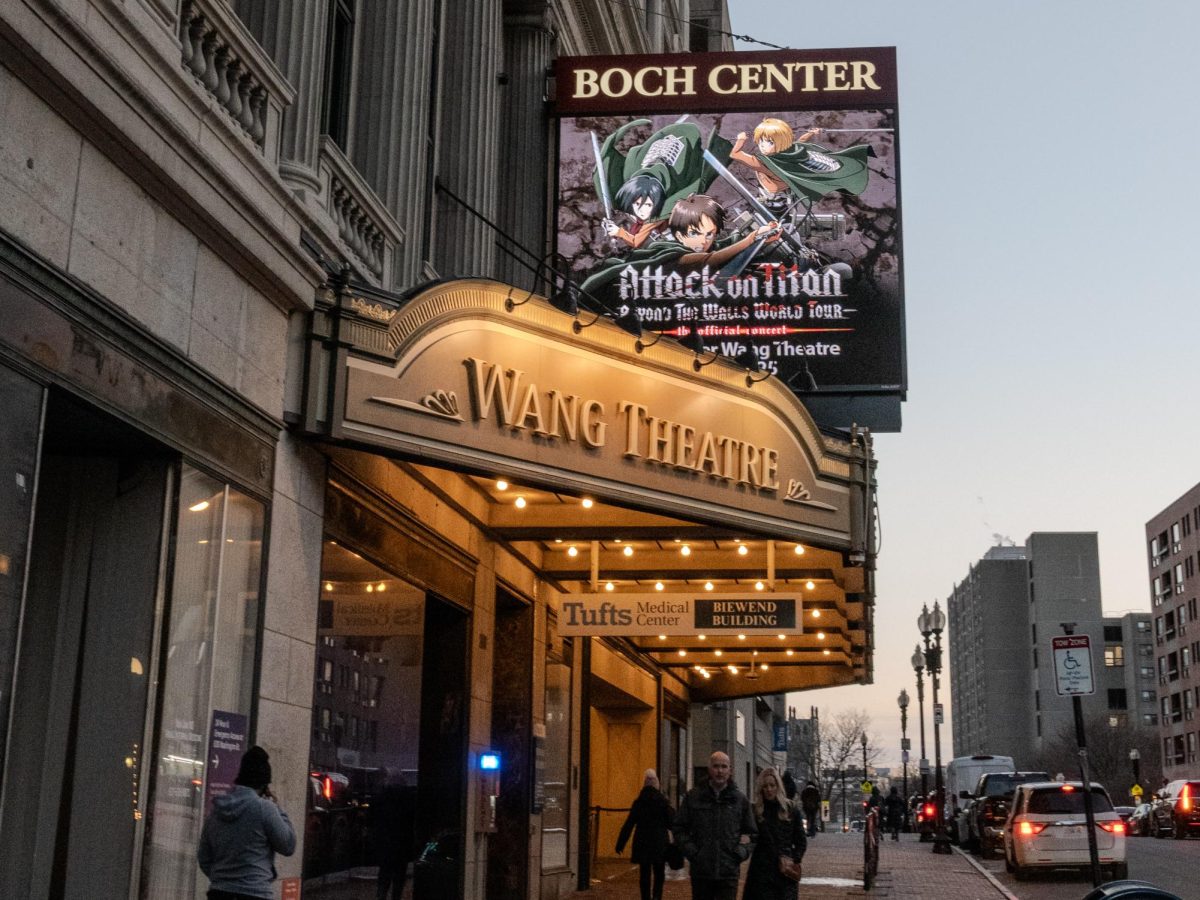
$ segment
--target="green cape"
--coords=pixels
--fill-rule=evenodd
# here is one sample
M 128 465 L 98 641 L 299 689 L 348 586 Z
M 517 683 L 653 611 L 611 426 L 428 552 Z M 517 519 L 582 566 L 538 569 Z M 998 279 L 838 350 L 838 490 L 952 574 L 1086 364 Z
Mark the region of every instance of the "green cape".
M 794 193 L 814 202 L 836 190 L 858 195 L 867 187 L 870 173 L 866 160 L 875 155 L 872 146 L 863 144 L 841 150 L 833 151 L 811 143 L 795 143 L 790 149 L 775 154 L 759 156 L 760 161 L 777 177 L 785 182 Z M 831 166 L 827 172 L 821 170 Z

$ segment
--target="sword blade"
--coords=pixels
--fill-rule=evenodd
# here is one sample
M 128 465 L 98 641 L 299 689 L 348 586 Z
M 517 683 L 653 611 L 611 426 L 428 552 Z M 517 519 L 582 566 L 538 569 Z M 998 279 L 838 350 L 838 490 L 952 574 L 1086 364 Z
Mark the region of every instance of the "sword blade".
M 607 173 L 603 161 L 599 139 L 594 130 L 591 134 L 591 142 L 596 165 L 596 172 L 597 180 L 600 186 L 600 195 L 605 211 L 605 217 L 611 220 L 613 216 L 613 208 L 607 181 Z

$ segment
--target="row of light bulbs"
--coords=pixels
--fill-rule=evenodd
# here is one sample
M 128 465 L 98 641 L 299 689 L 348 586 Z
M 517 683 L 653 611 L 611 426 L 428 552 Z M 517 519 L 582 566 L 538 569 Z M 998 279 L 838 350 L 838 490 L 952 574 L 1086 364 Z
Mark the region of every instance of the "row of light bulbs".
M 712 675 L 707 666 L 697 664 L 692 668 L 705 679 L 710 679 Z M 738 666 L 734 664 L 730 664 L 722 667 L 718 666 L 717 668 L 723 668 L 728 671 L 731 675 L 737 675 L 740 670 Z M 770 666 L 764 662 L 756 666 L 759 671 L 768 671 Z M 823 649 L 823 655 L 827 656 L 831 655 L 830 649 Z M 792 651 L 788 651 L 788 656 L 792 655 Z M 741 668 L 748 668 L 744 666 Z
M 766 584 L 760 580 L 755 582 L 755 590 L 760 591 L 765 590 Z M 615 582 L 609 580 L 605 585 L 605 590 L 611 592 L 615 590 Z M 715 587 L 713 582 L 707 580 L 704 585 L 704 590 L 709 591 L 713 591 Z M 655 591 L 661 591 L 666 590 L 663 581 L 657 581 L 655 584 Z M 815 582 L 810 580 L 805 583 L 806 590 L 815 590 Z M 813 610 L 814 617 L 819 617 L 819 610 Z

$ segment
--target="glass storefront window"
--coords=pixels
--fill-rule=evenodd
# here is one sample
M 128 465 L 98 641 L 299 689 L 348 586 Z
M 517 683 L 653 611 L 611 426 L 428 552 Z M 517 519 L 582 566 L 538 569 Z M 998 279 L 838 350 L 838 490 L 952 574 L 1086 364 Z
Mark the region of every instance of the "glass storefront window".
M 572 644 L 570 640 L 563 640 L 560 652 L 555 652 L 552 641 L 546 664 L 545 699 L 545 797 L 542 815 L 542 870 L 547 871 L 567 867 L 569 851 L 570 783 L 570 757 Z
M 152 793 L 147 817 L 141 897 L 202 897 L 206 887 L 194 857 L 209 799 L 225 791 L 232 776 L 223 770 L 248 747 L 260 605 L 264 505 L 185 464 L 181 475 L 172 578 L 161 664 L 162 689 L 157 728 Z M 213 758 L 214 750 L 228 758 L 219 772 L 211 772 L 205 762 Z
M 401 883 L 414 852 L 419 760 L 423 648 L 426 597 L 424 591 L 400 579 L 333 540 L 324 541 L 310 749 L 310 787 L 305 822 L 303 873 L 306 897 L 361 898 L 365 881 L 381 889 L 394 878 Z

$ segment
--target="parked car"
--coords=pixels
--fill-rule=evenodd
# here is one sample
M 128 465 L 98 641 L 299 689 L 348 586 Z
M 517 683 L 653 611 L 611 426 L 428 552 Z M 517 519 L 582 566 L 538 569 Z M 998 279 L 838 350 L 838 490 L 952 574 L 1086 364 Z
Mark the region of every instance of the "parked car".
M 1134 806 L 1115 806 L 1114 809 L 1122 819 L 1128 825 L 1129 820 L 1135 808 Z
M 1156 798 L 1152 803 L 1152 831 L 1156 837 L 1170 836 L 1176 839 L 1183 839 L 1190 833 L 1200 830 L 1200 781 L 1178 780 L 1169 783 L 1157 792 Z
M 1151 823 L 1152 805 L 1148 803 L 1141 803 L 1135 807 L 1127 822 L 1127 831 L 1128 835 L 1148 836 L 1152 833 L 1153 827 Z
M 1034 782 L 1017 786 L 1010 815 L 1005 827 L 1004 842 L 1006 868 L 1019 880 L 1024 880 L 1033 870 L 1071 867 L 1088 871 L 1090 867 L 1084 788 L 1081 782 Z M 1110 798 L 1102 786 L 1093 782 L 1090 788 L 1095 822 L 1095 833 L 1100 865 L 1109 870 L 1112 881 L 1128 878 L 1125 832 L 1125 824 L 1114 810 Z
M 968 832 L 963 844 L 970 849 L 977 849 L 984 859 L 990 858 L 993 852 L 1002 852 L 1004 828 L 1017 784 L 1051 780 L 1046 772 L 1014 772 L 982 774 L 973 793 L 973 799 L 967 809 Z
M 976 786 L 980 777 L 987 772 L 1014 772 L 1016 768 L 1012 757 L 988 754 L 976 754 L 952 759 L 946 764 L 945 774 L 946 808 L 947 826 L 952 842 L 961 843 L 968 838 L 965 803 L 969 803 L 972 798 L 970 791 Z
M 914 812 L 915 829 L 918 833 L 920 842 L 927 842 L 932 840 L 937 828 L 937 815 L 936 792 L 932 792 L 923 799 L 919 798 Z

